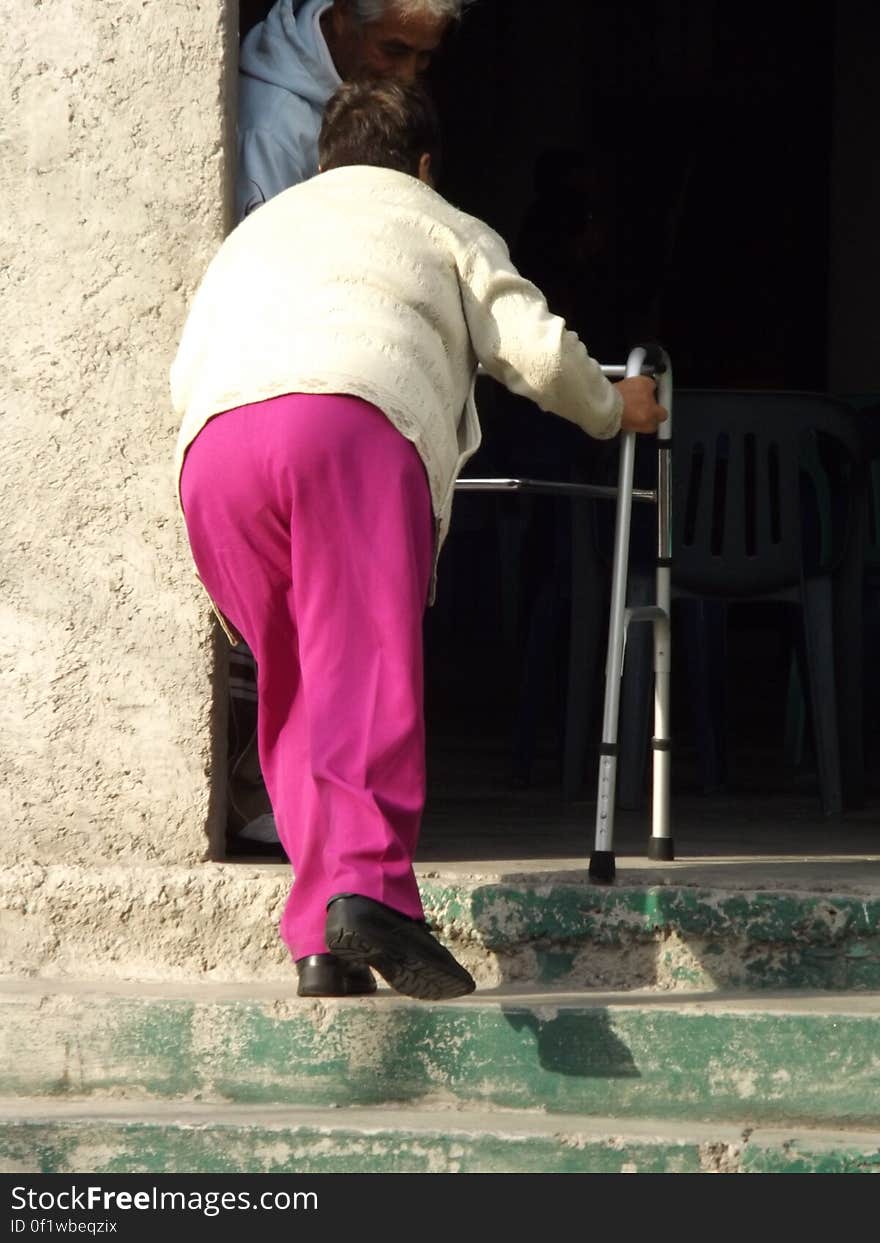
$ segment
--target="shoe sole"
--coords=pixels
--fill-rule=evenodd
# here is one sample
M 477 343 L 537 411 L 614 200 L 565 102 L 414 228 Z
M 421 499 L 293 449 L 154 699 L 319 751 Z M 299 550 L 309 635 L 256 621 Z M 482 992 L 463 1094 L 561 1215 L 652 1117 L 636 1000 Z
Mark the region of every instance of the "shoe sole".
M 476 983 L 467 971 L 449 954 L 450 968 L 445 968 L 439 963 L 433 963 L 419 956 L 402 952 L 395 946 L 388 946 L 385 936 L 375 935 L 343 926 L 332 928 L 332 919 L 328 921 L 327 936 L 328 949 L 342 960 L 359 965 L 367 965 L 379 973 L 395 992 L 420 1000 L 445 1000 L 469 994 L 475 990 Z M 438 942 L 438 947 L 444 954 L 448 953 Z
M 376 989 L 375 985 L 370 988 L 346 988 L 341 991 L 333 991 L 317 988 L 301 990 L 297 989 L 297 997 L 314 998 L 326 997 L 337 998 L 357 996 L 367 996 L 375 993 Z
M 302 978 L 298 981 L 297 996 L 306 998 L 364 996 L 371 995 L 376 992 L 376 982 L 372 975 L 365 970 L 365 974 L 361 981 L 352 981 L 350 976 L 343 972 L 340 984 L 336 987 L 327 984 L 323 986 L 317 983 L 310 984 L 304 984 Z

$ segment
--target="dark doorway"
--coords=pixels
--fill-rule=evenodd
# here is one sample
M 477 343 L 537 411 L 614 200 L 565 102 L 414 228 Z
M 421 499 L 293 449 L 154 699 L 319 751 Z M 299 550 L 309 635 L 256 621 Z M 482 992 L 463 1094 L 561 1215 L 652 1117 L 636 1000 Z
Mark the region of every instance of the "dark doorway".
M 622 362 L 629 346 L 644 338 L 662 340 L 674 360 L 676 385 L 821 390 L 827 387 L 829 216 L 835 6 L 729 0 L 649 0 L 637 6 L 602 0 L 584 3 L 478 0 L 431 72 L 448 142 L 441 189 L 455 204 L 489 221 L 509 242 L 515 259 L 602 362 Z M 440 597 L 426 624 L 430 776 L 439 792 L 456 772 L 521 780 L 522 715 L 538 712 L 537 783 L 558 791 L 565 699 L 567 515 L 543 501 L 518 516 L 509 500 L 459 497 L 452 537 L 441 561 Z M 488 390 L 481 401 L 486 440 L 466 473 L 543 473 L 585 452 L 567 426 Z M 780 618 L 742 607 L 730 613 L 730 664 L 760 672 L 765 695 L 742 700 L 731 675 L 730 726 L 754 742 L 781 741 L 788 665 L 780 656 Z M 692 733 L 680 663 L 674 675 L 677 770 Z M 541 703 L 524 690 L 535 655 L 534 607 L 545 608 Z M 521 556 L 516 585 L 509 583 L 511 541 L 519 526 Z
M 485 219 L 507 239 L 517 262 L 602 361 L 622 361 L 629 346 L 644 337 L 661 340 L 673 356 L 676 385 L 825 390 L 829 385 L 829 193 L 834 133 L 836 5 L 748 0 L 646 0 L 635 6 L 614 0 L 476 0 L 430 72 L 444 122 L 446 145 L 441 191 L 458 206 Z M 524 514 L 495 498 L 461 497 L 441 565 L 439 599 L 426 620 L 427 707 L 432 756 L 428 777 L 437 786 L 452 770 L 509 775 L 528 660 L 530 604 L 565 563 L 566 512 L 546 504 Z M 788 665 L 777 657 L 779 620 L 743 607 L 731 613 L 731 727 L 755 737 L 779 735 Z M 542 469 L 590 454 L 569 428 L 522 402 L 511 402 L 488 387 L 479 400 L 486 438 L 468 473 Z M 549 602 L 551 659 L 539 715 L 548 790 L 558 779 L 565 680 L 565 597 Z M 765 690 L 757 719 L 753 702 L 737 699 L 739 665 L 760 668 Z M 271 0 L 240 0 L 242 32 L 266 15 Z M 692 727 L 680 687 L 674 687 L 678 752 Z M 512 567 L 511 549 L 525 558 Z
M 730 384 L 823 388 L 825 381 L 826 298 L 834 4 L 760 4 L 752 0 L 648 0 L 636 6 L 601 0 L 578 4 L 548 0 L 539 9 L 527 0 L 478 0 L 434 73 L 449 145 L 443 190 L 454 202 L 491 222 L 514 245 L 534 194 L 541 163 L 579 159 L 592 173 L 578 206 L 586 213 L 600 194 L 613 215 L 613 264 L 631 313 L 665 342 L 677 363 L 676 378 L 685 385 Z

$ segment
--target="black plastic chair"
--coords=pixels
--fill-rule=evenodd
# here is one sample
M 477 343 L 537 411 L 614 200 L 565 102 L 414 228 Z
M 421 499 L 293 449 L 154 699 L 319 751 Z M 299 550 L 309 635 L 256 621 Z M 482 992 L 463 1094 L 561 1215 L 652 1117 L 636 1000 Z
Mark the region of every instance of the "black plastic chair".
M 824 814 L 839 815 L 845 802 L 841 776 L 841 734 L 845 734 L 847 786 L 857 787 L 860 779 L 861 689 L 860 645 L 853 641 L 851 616 L 861 617 L 860 601 L 856 603 L 856 560 L 861 564 L 862 453 L 858 418 L 850 407 L 825 396 L 811 393 L 678 390 L 672 465 L 673 489 L 672 596 L 694 604 L 673 616 L 673 646 L 681 641 L 681 619 L 686 618 L 691 693 L 705 773 L 723 771 L 723 706 L 719 693 L 724 647 L 724 604 L 731 601 L 783 600 L 800 606 L 808 687 Z M 630 639 L 622 695 L 618 797 L 622 805 L 638 805 L 644 790 L 649 731 L 650 661 L 648 637 L 635 632 Z M 636 531 L 630 582 L 630 600 L 636 603 L 646 568 L 639 558 Z M 583 754 L 584 737 L 569 740 L 568 749 Z

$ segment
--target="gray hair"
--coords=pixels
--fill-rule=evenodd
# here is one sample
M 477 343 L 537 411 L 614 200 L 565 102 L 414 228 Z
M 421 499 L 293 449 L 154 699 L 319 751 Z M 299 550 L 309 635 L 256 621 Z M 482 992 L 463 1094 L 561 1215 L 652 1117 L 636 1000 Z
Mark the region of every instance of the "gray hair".
M 475 0 L 351 0 L 352 9 L 358 21 L 363 25 L 380 20 L 390 4 L 404 17 L 415 16 L 430 16 L 438 19 L 457 22 L 461 19 L 463 10 Z

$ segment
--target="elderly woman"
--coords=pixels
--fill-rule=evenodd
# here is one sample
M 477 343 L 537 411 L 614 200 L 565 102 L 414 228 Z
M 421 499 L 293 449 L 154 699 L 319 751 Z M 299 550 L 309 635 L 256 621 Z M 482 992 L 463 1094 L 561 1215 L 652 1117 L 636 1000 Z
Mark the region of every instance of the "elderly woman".
M 647 377 L 609 384 L 581 342 L 512 265 L 504 242 L 483 223 L 453 208 L 432 188 L 440 138 L 434 109 L 421 88 L 389 83 L 344 84 L 328 104 L 318 144 L 322 174 L 276 196 L 226 238 L 195 296 L 172 372 L 173 403 L 182 420 L 177 457 L 180 496 L 196 568 L 231 638 L 244 637 L 258 666 L 260 757 L 280 836 L 296 875 L 280 928 L 298 969 L 300 996 L 371 992 L 373 967 L 397 992 L 434 1000 L 473 991 L 474 979 L 427 930 L 412 865 L 425 795 L 422 621 L 450 517 L 455 478 L 480 441 L 479 427 L 470 393 L 478 362 L 504 385 L 598 437 L 612 437 L 620 427 L 649 432 L 665 417 Z

